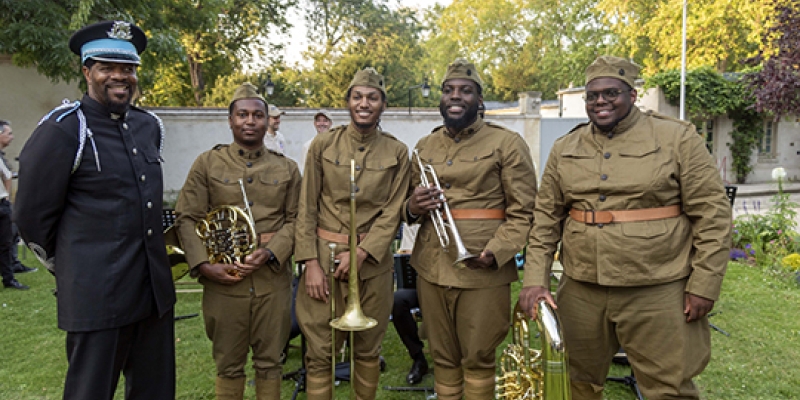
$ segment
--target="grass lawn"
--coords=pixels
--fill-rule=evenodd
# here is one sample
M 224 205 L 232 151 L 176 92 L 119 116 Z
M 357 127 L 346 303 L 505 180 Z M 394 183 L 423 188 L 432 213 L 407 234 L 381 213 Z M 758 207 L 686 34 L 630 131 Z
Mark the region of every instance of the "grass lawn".
M 725 281 L 722 296 L 715 309 L 717 313 L 710 321 L 730 334 L 730 337 L 712 330 L 713 351 L 711 364 L 697 380 L 703 391 L 705 399 L 797 399 L 800 386 L 800 320 L 797 312 L 800 301 L 800 291 L 794 283 L 767 275 L 753 267 L 731 263 Z M 30 291 L 22 292 L 7 289 L 0 291 L 0 400 L 60 399 L 66 367 L 64 352 L 64 333 L 56 328 L 55 301 L 52 292 L 54 281 L 49 273 L 41 269 L 37 272 L 17 276 L 20 281 L 31 286 Z M 176 321 L 176 351 L 177 355 L 178 399 L 214 399 L 214 370 L 209 341 L 205 336 L 201 317 Z M 388 365 L 380 380 L 379 399 L 426 399 L 423 392 L 396 392 L 383 390 L 383 386 L 405 386 L 405 376 L 410 366 L 410 360 L 394 329 L 390 327 L 386 335 L 383 354 Z M 199 313 L 201 295 L 194 293 L 180 293 L 175 315 Z M 635 399 L 627 385 L 609 383 L 606 390 L 606 399 Z M 292 348 L 284 371 L 292 371 L 300 366 L 300 350 Z M 294 388 L 294 381 L 283 382 L 283 399 L 291 399 Z M 349 384 L 344 383 L 338 389 L 336 398 L 347 399 L 349 394 Z M 610 375 L 621 376 L 628 373 L 627 368 L 615 366 Z M 21 257 L 27 265 L 38 265 L 28 253 Z M 254 388 L 248 387 L 245 398 L 255 399 Z M 429 374 L 420 386 L 432 386 L 433 380 Z M 123 399 L 120 389 L 116 398 Z M 520 286 L 515 283 L 514 294 Z

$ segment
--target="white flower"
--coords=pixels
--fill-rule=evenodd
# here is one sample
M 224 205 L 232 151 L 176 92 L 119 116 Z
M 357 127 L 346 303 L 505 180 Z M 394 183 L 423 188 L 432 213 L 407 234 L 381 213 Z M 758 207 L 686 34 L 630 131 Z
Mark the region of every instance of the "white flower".
M 788 175 L 783 167 L 777 167 L 772 170 L 772 179 L 777 181 L 778 180 L 782 180 Z

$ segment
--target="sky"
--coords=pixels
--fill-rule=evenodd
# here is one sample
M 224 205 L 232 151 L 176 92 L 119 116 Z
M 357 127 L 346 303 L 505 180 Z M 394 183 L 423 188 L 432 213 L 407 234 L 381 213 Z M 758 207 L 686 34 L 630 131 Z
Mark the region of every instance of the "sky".
M 308 66 L 303 62 L 301 52 L 305 50 L 308 44 L 306 32 L 305 20 L 300 10 L 293 9 L 288 18 L 294 25 L 288 35 L 283 35 L 278 39 L 283 41 L 284 47 L 284 54 L 287 65 L 292 65 L 299 63 L 304 66 Z M 396 0 L 404 6 L 412 8 L 416 7 L 421 8 L 425 8 L 436 4 L 449 5 L 453 0 Z

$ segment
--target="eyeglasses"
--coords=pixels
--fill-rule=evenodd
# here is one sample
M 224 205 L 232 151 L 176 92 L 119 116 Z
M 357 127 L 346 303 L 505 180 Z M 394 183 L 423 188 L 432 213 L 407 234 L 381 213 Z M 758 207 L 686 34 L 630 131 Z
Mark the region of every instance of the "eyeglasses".
M 586 103 L 596 103 L 601 95 L 607 101 L 612 102 L 616 100 L 622 93 L 631 91 L 630 89 L 622 90 L 614 88 L 610 88 L 599 91 L 589 91 L 585 92 L 584 99 Z

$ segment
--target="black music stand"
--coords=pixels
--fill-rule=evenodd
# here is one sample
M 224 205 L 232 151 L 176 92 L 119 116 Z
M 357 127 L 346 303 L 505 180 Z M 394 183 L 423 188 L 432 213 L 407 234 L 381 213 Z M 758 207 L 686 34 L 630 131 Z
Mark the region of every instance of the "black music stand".
M 306 349 L 306 344 L 305 337 L 302 333 L 300 334 L 301 340 L 301 367 L 294 371 L 286 373 L 282 375 L 282 379 L 286 380 L 290 379 L 295 381 L 295 388 L 292 395 L 291 399 L 294 400 L 296 399 L 299 392 L 304 392 L 306 388 L 306 365 L 305 361 Z
M 644 400 L 644 399 L 638 386 L 632 367 L 629 375 L 621 377 L 607 377 L 606 381 L 621 383 L 629 386 L 634 393 L 638 400 Z M 630 363 L 627 358 L 626 352 L 621 348 L 614 357 L 613 360 L 614 363 L 620 365 L 626 365 L 630 367 Z

